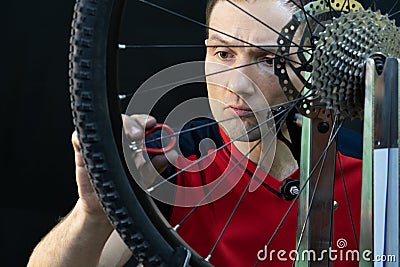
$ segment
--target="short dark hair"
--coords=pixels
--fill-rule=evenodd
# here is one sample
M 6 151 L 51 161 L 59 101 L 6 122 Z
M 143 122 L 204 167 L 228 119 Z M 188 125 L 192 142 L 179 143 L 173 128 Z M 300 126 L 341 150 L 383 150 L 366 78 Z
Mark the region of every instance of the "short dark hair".
M 316 0 L 273 0 L 276 1 L 280 2 L 284 5 L 287 6 L 291 9 L 293 13 L 297 11 L 303 7 L 301 6 L 304 6 Z M 307 21 L 310 26 L 313 33 L 315 29 L 316 29 L 319 23 L 315 20 L 321 21 L 325 21 L 330 20 L 330 16 L 326 13 L 316 16 L 314 16 L 314 19 Z M 225 1 L 223 0 L 208 0 L 206 10 L 206 25 L 209 25 L 210 21 L 210 17 L 213 10 L 218 1 Z M 262 1 L 264 0 L 232 0 L 230 1 L 237 2 Z M 209 30 L 207 28 L 206 35 L 207 37 L 208 35 Z
M 313 1 L 311 0 L 276 0 L 274 1 L 279 1 L 283 3 L 285 5 L 292 7 L 296 10 L 303 5 L 305 5 Z M 209 25 L 210 19 L 211 14 L 217 2 L 222 1 L 224 0 L 208 0 L 206 10 L 206 24 Z M 249 1 L 247 0 L 233 0 L 232 1 L 236 2 L 240 2 Z M 253 0 L 255 1 L 257 0 Z

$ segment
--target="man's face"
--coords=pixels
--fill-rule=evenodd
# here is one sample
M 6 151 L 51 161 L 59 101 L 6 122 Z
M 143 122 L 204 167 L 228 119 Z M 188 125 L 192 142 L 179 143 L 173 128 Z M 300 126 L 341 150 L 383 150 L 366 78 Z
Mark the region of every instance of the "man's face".
M 223 34 L 209 29 L 208 47 L 206 57 L 206 75 L 231 68 L 238 69 L 207 77 L 207 86 L 211 109 L 214 116 L 228 135 L 233 138 L 243 135 L 244 129 L 248 130 L 265 121 L 268 115 L 267 111 L 261 112 L 256 111 L 287 101 L 274 73 L 273 58 L 275 57 L 277 34 L 258 21 L 226 1 L 219 1 L 215 6 L 210 17 L 210 27 L 237 38 L 245 42 L 240 41 Z M 276 0 L 248 1 L 235 3 L 257 18 L 278 31 L 290 20 L 291 16 L 289 9 Z M 256 130 L 240 140 L 247 140 L 253 141 L 260 138 L 260 131 Z M 247 116 L 237 117 L 244 114 L 248 114 L 251 110 L 256 113 Z M 252 47 L 249 43 L 263 48 Z M 235 116 L 237 119 L 226 120 Z M 238 67 L 250 64 L 249 66 L 238 68 Z

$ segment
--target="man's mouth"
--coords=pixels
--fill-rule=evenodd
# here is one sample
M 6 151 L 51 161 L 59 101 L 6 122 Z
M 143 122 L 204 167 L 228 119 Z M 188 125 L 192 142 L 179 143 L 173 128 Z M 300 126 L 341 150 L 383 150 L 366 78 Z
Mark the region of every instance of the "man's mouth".
M 251 109 L 249 107 L 245 106 L 234 106 L 232 105 L 225 108 L 239 116 L 247 116 L 253 115 L 253 113 Z

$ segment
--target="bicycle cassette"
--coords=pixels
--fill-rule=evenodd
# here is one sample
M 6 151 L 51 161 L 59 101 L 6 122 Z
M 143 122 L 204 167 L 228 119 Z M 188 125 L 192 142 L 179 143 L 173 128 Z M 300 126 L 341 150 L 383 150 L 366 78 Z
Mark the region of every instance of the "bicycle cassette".
M 274 70 L 283 91 L 289 101 L 297 100 L 296 108 L 301 114 L 310 118 L 316 118 L 329 119 L 332 113 L 326 110 L 326 105 L 320 101 L 320 97 L 311 80 L 312 62 L 314 57 L 315 43 L 315 39 L 318 35 L 330 21 L 343 12 L 347 12 L 363 10 L 362 5 L 356 1 L 352 0 L 332 0 L 328 1 L 320 0 L 309 3 L 305 6 L 293 14 L 292 19 L 283 27 L 277 40 L 278 46 L 277 53 L 278 57 L 274 62 Z
M 394 21 L 390 20 L 387 15 L 382 15 L 379 11 L 375 12 L 368 10 L 360 10 L 344 14 L 325 25 L 325 30 L 320 33 L 313 56 L 312 65 L 313 69 L 311 74 L 312 78 L 313 90 L 317 90 L 317 94 L 320 95 L 321 102 L 326 104 L 328 109 L 333 109 L 336 114 L 341 118 L 349 117 L 354 119 L 363 117 L 365 70 L 365 64 L 367 59 L 375 54 L 381 54 L 387 57 L 400 57 L 400 29 L 395 25 Z

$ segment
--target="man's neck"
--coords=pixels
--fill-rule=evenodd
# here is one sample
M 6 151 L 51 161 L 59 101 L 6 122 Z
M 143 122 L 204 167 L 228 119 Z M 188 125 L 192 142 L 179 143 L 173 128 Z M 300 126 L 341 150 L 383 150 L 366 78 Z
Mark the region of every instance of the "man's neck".
M 276 135 L 271 134 L 271 138 L 264 138 L 263 145 L 259 144 L 257 145 L 258 141 L 248 142 L 234 142 L 235 147 L 243 154 L 247 156 L 251 161 L 257 164 L 262 160 L 260 165 L 262 169 L 278 180 L 283 180 L 295 171 L 298 167 L 297 163 L 290 150 L 285 143 L 276 138 Z M 289 141 L 290 139 L 286 128 L 281 130 L 283 134 Z M 253 146 L 257 146 L 253 149 L 252 148 Z

